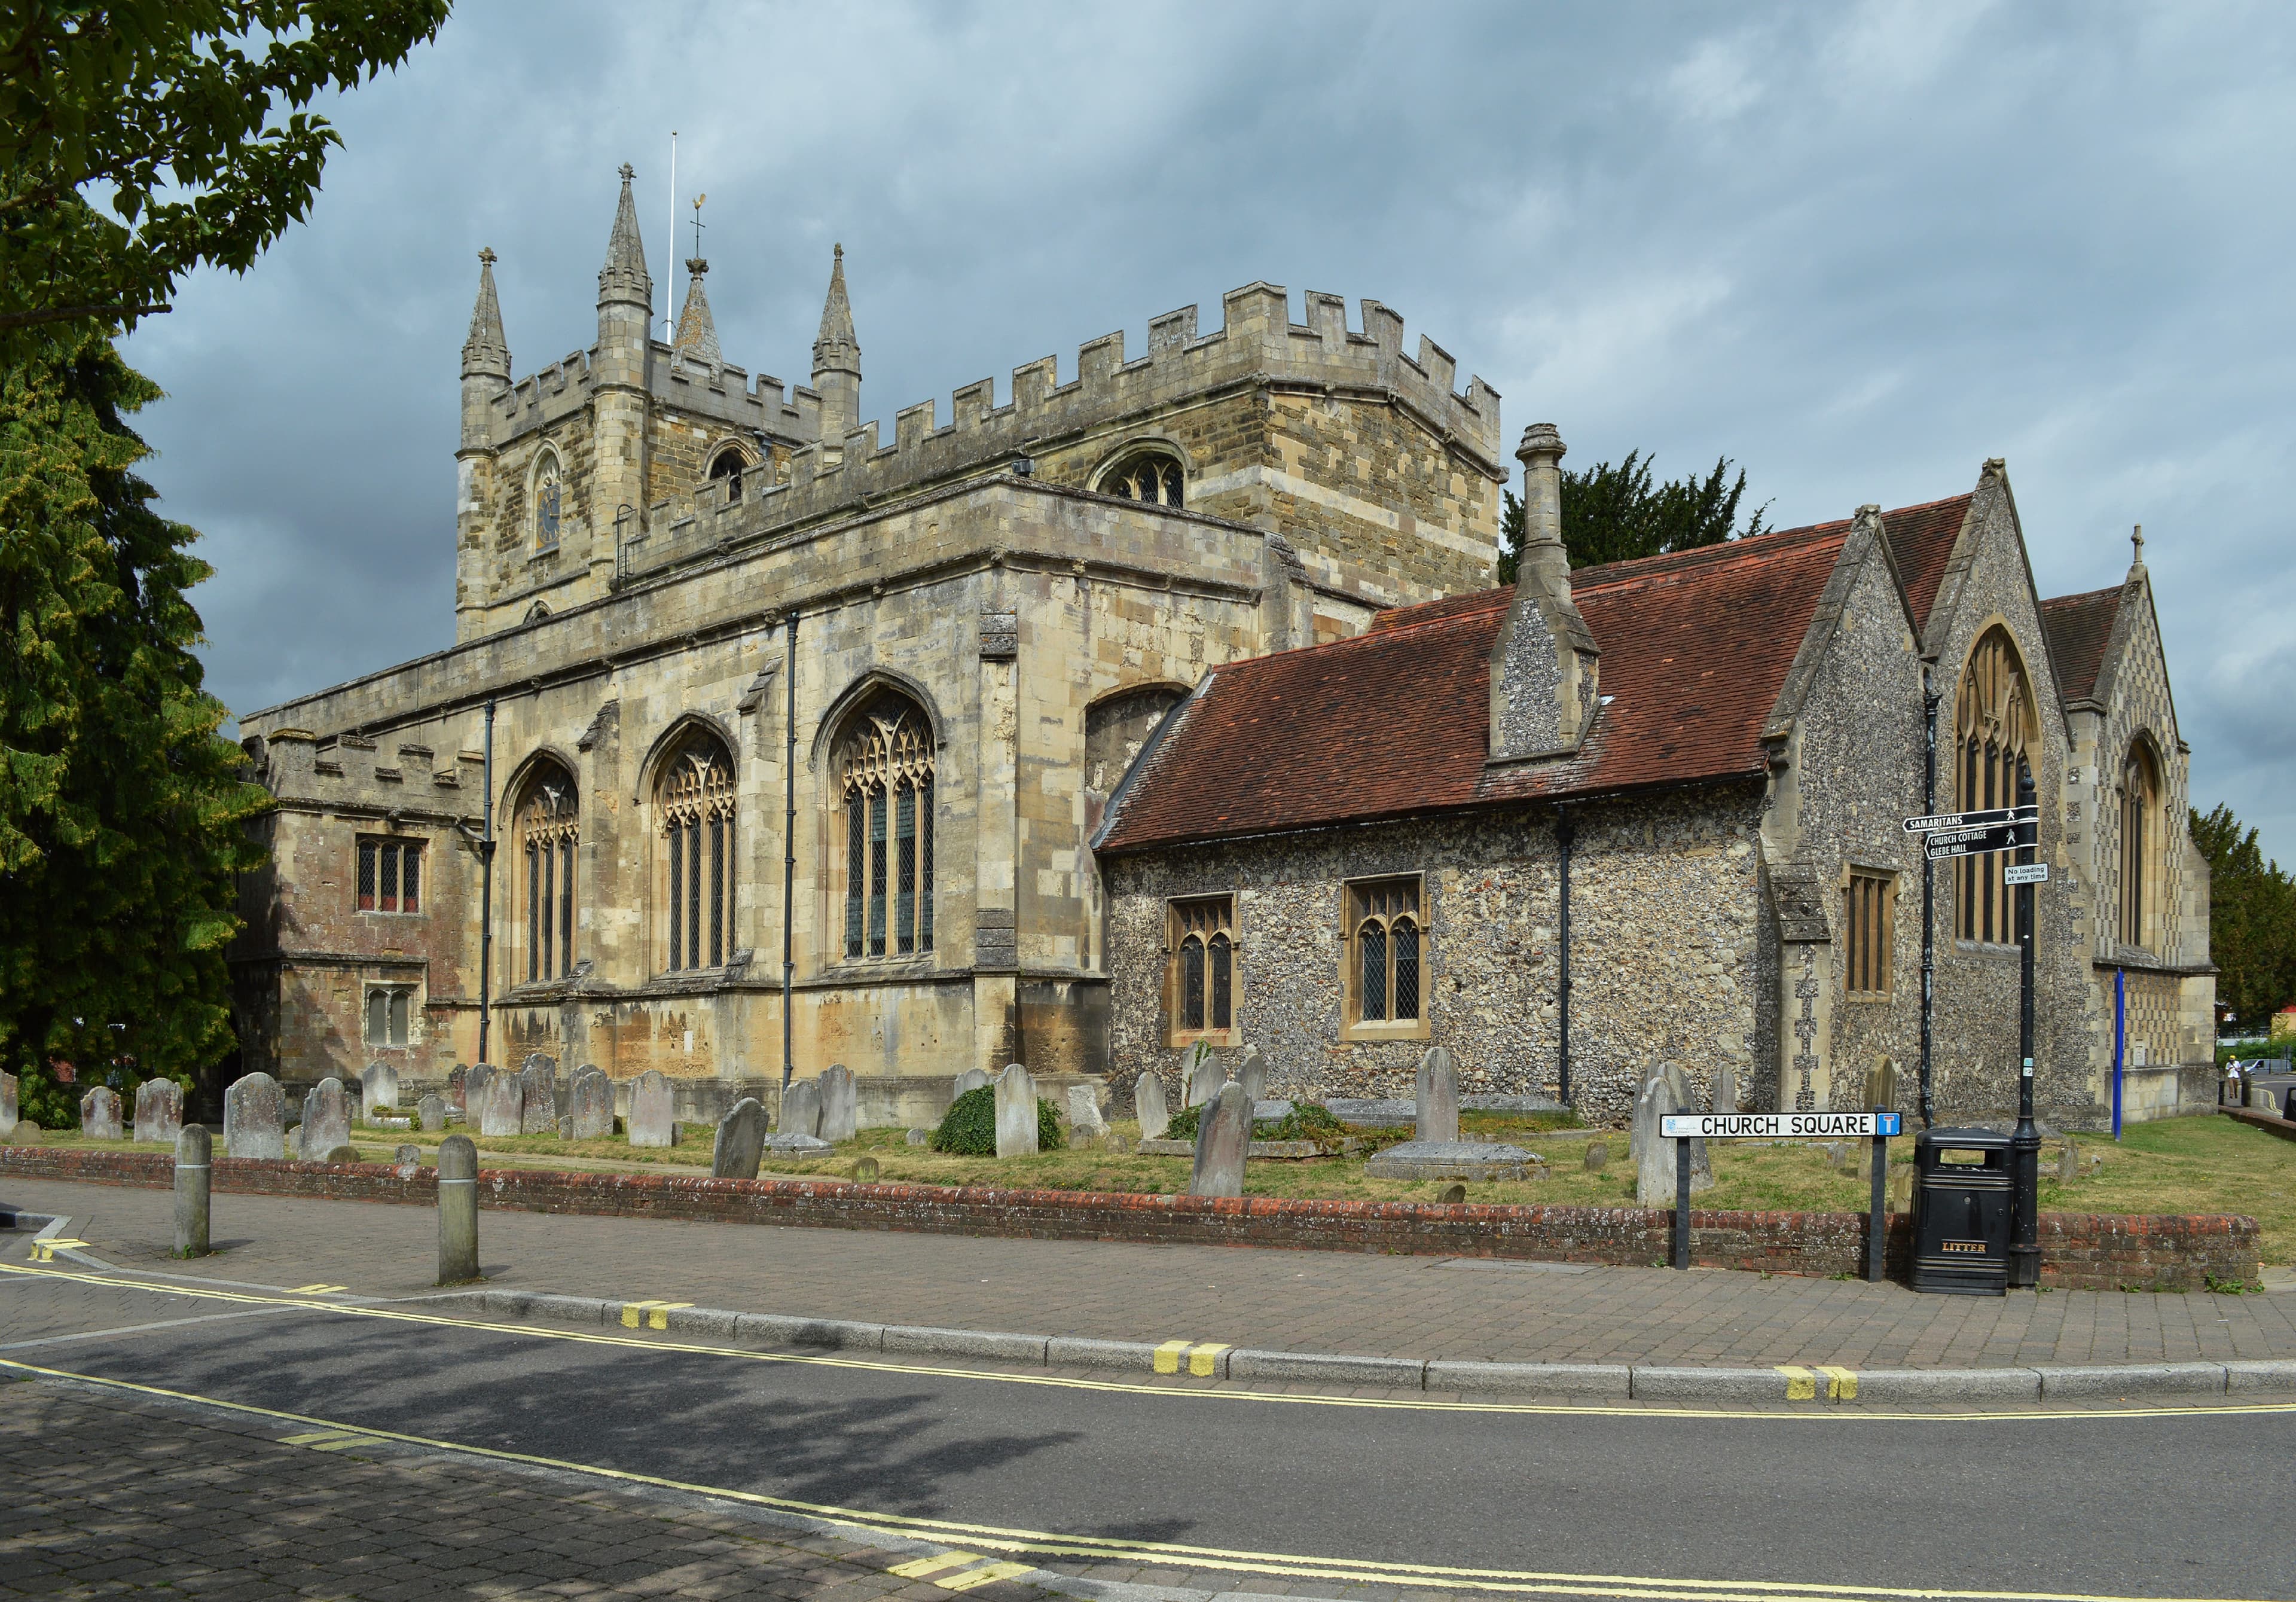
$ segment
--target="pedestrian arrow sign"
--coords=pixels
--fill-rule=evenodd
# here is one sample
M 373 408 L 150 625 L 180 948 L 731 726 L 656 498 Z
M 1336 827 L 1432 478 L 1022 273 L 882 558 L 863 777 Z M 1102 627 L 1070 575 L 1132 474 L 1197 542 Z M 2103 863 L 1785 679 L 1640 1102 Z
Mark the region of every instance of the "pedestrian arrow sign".
M 1923 834 L 2010 824 L 2034 823 L 2038 820 L 2037 805 L 2023 808 L 2011 807 L 1975 809 L 1963 812 L 1912 817 L 1903 820 L 1905 832 Z
M 1924 842 L 1926 858 L 1934 860 L 2013 850 L 2035 844 L 2030 819 L 1976 826 L 1964 826 L 1941 829 L 1927 834 Z

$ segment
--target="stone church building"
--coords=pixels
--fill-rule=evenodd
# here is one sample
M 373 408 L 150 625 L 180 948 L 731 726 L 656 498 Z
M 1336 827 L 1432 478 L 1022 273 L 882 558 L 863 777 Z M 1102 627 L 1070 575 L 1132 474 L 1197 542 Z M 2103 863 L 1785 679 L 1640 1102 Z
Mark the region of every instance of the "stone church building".
M 1734 1064 L 1756 1097 L 1825 1105 L 1879 1056 L 1914 1061 L 1921 870 L 1898 819 L 1921 809 L 1923 684 L 1938 694 L 1938 796 L 1992 795 L 2022 755 L 2043 782 L 2046 1080 L 2052 1106 L 2094 1109 L 2119 1050 L 2133 1105 L 2174 1106 L 2181 1065 L 2208 1061 L 2205 875 L 2184 834 L 2185 766 L 2142 563 L 2120 589 L 2042 602 L 1999 464 L 1956 500 L 1571 575 L 1553 494 L 1561 441 L 1535 428 L 1522 453 L 1539 535 L 1515 589 L 1492 591 L 1506 463 L 1496 395 L 1378 303 L 1308 294 L 1303 325 L 1267 283 L 1231 292 L 1209 333 L 1193 307 L 1154 319 L 1138 354 L 1118 333 L 1015 369 L 1001 405 L 989 379 L 897 413 L 890 443 L 860 420 L 861 346 L 837 253 L 809 376 L 794 388 L 725 359 L 695 258 L 670 339 L 660 330 L 627 168 L 597 284 L 597 342 L 517 378 L 486 251 L 462 365 L 454 646 L 241 719 L 249 754 L 277 800 L 233 957 L 243 1065 L 300 1083 L 388 1060 L 417 1082 L 532 1052 L 677 1080 L 693 1117 L 841 1061 L 865 1080 L 865 1115 L 916 1120 L 968 1066 L 1131 1078 L 1195 1041 L 1266 1051 L 1283 1087 L 1404 1086 L 1423 1041 L 1452 1044 L 1476 1088 L 1561 1087 L 1598 1114 L 1619 1110 L 1639 1063 Z M 2014 957 L 1995 867 L 1937 875 L 1936 1080 L 1945 1105 L 1997 1104 L 2013 1044 Z

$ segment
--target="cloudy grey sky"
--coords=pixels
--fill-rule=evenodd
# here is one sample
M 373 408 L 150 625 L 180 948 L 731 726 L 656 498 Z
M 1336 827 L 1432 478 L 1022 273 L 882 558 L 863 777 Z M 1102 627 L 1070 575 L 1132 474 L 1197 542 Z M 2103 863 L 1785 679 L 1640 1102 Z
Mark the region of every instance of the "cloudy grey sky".
M 577 4 L 465 0 L 434 45 L 334 109 L 344 139 L 314 214 L 244 278 L 202 277 L 129 350 L 171 395 L 143 418 L 168 511 L 203 530 L 212 687 L 247 710 L 450 643 L 457 366 L 482 244 L 496 249 L 507 334 L 521 374 L 594 341 L 595 286 L 622 160 L 633 162 L 658 300 L 668 286 L 667 141 L 680 130 L 679 191 L 707 191 L 711 297 L 729 359 L 804 382 L 832 242 L 844 242 L 865 371 L 865 419 L 994 374 L 1002 398 L 1013 367 L 1119 327 L 1142 349 L 1149 317 L 1255 280 L 1382 300 L 1503 391 L 1506 427 L 1555 421 L 1577 465 L 1643 448 L 1675 472 L 1732 456 L 1782 524 L 1959 493 L 1990 455 L 2006 456 L 2045 595 L 2117 583 L 2143 522 L 2200 807 L 2228 800 L 2284 863 L 2296 859 L 2296 552 L 2290 537 L 2294 10 L 2267 4 L 1451 5 Z

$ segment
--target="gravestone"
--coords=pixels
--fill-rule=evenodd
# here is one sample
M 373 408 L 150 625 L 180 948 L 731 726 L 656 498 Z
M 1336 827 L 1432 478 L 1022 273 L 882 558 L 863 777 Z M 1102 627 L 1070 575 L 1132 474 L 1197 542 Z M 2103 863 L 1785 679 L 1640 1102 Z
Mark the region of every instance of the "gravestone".
M 1695 1101 L 1688 1075 L 1678 1064 L 1669 1063 L 1653 1071 L 1653 1075 L 1666 1080 L 1673 1098 L 1666 1112 L 1694 1112 Z M 1693 1193 L 1710 1189 L 1713 1183 L 1710 1158 L 1705 1139 L 1698 1138 L 1692 1141 Z M 1636 1122 L 1629 1147 L 1639 1171 L 1644 1157 L 1639 1144 L 1641 1125 Z M 1667 1148 L 1665 1155 L 1670 1177 L 1674 1160 L 1671 1143 L 1658 1136 Z M 1669 1200 L 1659 1205 L 1670 1205 L 1673 1181 L 1669 1177 L 1667 1195 Z M 1660 1126 L 1654 1121 L 1649 1127 L 1655 1136 Z
M 1893 1060 L 1885 1057 L 1866 1075 L 1864 1100 L 1857 1111 L 1893 1110 L 1897 1107 L 1899 1085 L 1898 1071 Z
M 782 1097 L 780 1133 L 815 1138 L 819 1137 L 822 1113 L 820 1089 L 816 1080 L 794 1081 Z
M 1423 1054 L 1417 1068 L 1415 1089 L 1416 1139 L 1424 1142 L 1456 1142 L 1459 1138 L 1459 1113 L 1456 1064 L 1448 1049 L 1438 1046 Z
M 579 1140 L 611 1138 L 613 1126 L 613 1090 L 608 1075 L 593 1064 L 585 1064 L 575 1070 L 568 1087 L 568 1138 Z
M 422 1154 L 420 1146 L 411 1144 L 401 1144 L 395 1148 L 392 1166 L 403 1169 L 420 1168 Z
M 992 1076 L 984 1069 L 976 1067 L 965 1070 L 955 1076 L 953 1084 L 953 1100 L 976 1089 L 988 1088 L 992 1083 Z
M 711 1177 L 751 1179 L 757 1179 L 768 1119 L 761 1102 L 746 1096 L 736 1102 L 718 1124 L 713 1153 Z
M 658 1070 L 649 1070 L 638 1076 L 632 1085 L 626 1121 L 629 1145 L 635 1147 L 669 1147 L 675 1143 L 676 1124 L 674 1095 L 668 1079 Z
M 442 1132 L 446 1126 L 447 1105 L 443 1097 L 433 1092 L 422 1096 L 417 1104 L 418 1128 L 424 1132 Z
M 1823 1147 L 1829 1170 L 1838 1172 L 1844 1171 L 1848 1164 L 1850 1148 L 1843 1142 L 1829 1142 Z
M 135 1097 L 134 1138 L 137 1141 L 173 1145 L 183 1128 L 183 1094 L 180 1087 L 172 1079 L 154 1078 L 139 1086 Z
M 1200 1196 L 1241 1197 L 1251 1130 L 1251 1104 L 1240 1086 L 1224 1086 L 1201 1116 L 1188 1194 Z
M 2059 1159 L 2057 1179 L 2060 1183 L 2073 1183 L 2080 1175 L 2080 1160 L 2077 1141 L 2069 1135 L 2064 1138 Z
M 455 1109 L 467 1111 L 466 1089 L 470 1070 L 466 1064 L 456 1064 L 447 1077 L 445 1100 Z
M 370 1064 L 361 1077 L 361 1088 L 365 1113 L 369 1117 L 380 1109 L 396 1109 L 399 1105 L 400 1078 L 396 1067 L 386 1062 L 376 1062 Z
M 1184 1058 L 1183 1080 L 1186 1106 L 1200 1106 L 1212 1100 L 1228 1081 L 1226 1069 L 1208 1044 L 1200 1041 L 1192 1047 Z
M 853 1178 L 857 1183 L 873 1183 L 881 1179 L 882 1167 L 878 1159 L 872 1157 L 863 1157 L 855 1163 Z
M 1441 1203 L 1448 1204 L 1464 1204 L 1466 1197 L 1466 1192 L 1464 1185 L 1461 1183 L 1455 1183 L 1447 1187 L 1440 1195 L 1439 1199 Z
M 561 1140 L 570 1140 L 572 1137 L 572 1120 L 570 1116 L 562 1115 L 556 1121 L 554 1132 Z
M 285 1099 L 283 1090 L 273 1077 L 258 1072 L 243 1076 L 228 1086 L 225 1098 L 225 1156 L 232 1158 L 281 1160 L 285 1156 Z
M 472 1115 L 481 1138 L 504 1138 L 519 1136 L 525 1131 L 524 1107 L 525 1076 L 493 1069 L 486 1069 L 473 1073 L 470 1089 Z
M 1591 1172 L 1601 1172 L 1606 1168 L 1608 1153 L 1606 1143 L 1601 1140 L 1590 1140 L 1586 1147 L 1584 1163 L 1586 1171 Z
M 1740 1110 L 1737 1078 L 1734 1071 L 1726 1066 L 1717 1068 L 1713 1076 L 1710 1111 L 1719 1114 L 1734 1114 Z
M 107 1087 L 99 1086 L 88 1091 L 81 1099 L 81 1134 L 88 1139 L 116 1140 L 123 1138 L 120 1099 L 117 1092 Z
M 1638 1206 L 1670 1209 L 1675 1204 L 1677 1187 L 1677 1142 L 1661 1135 L 1663 1116 L 1676 1111 L 1674 1079 L 1663 1072 L 1647 1080 L 1635 1109 L 1633 1130 L 1636 1169 L 1636 1197 Z M 1693 1195 L 1714 1186 L 1710 1168 L 1702 1174 L 1698 1164 L 1705 1142 L 1693 1140 L 1692 1188 Z
M 924 1130 L 913 1128 L 905 1132 L 905 1145 L 914 1147 L 923 1147 L 929 1146 L 931 1133 Z
M 817 1138 L 832 1144 L 853 1139 L 857 1132 L 857 1094 L 853 1072 L 842 1064 L 833 1064 L 820 1075 L 821 1113 Z
M 1066 1097 L 1070 1125 L 1072 1132 L 1093 1138 L 1103 1136 L 1107 1132 L 1107 1126 L 1099 1108 L 1095 1086 L 1086 1084 L 1069 1087 Z
M 1892 1163 L 1887 1183 L 1887 1211 L 1909 1213 L 1912 1210 L 1914 1171 L 1910 1164 Z
M 518 1076 L 521 1086 L 521 1132 L 528 1134 L 556 1134 L 558 1116 L 554 1061 L 544 1054 L 531 1054 Z
M 312 1088 L 304 1097 L 299 1137 L 301 1154 L 306 1161 L 332 1160 L 332 1154 L 349 1142 L 351 1117 L 348 1095 L 340 1080 L 331 1076 Z
M 1039 1124 L 1034 1080 L 1021 1064 L 1009 1064 L 994 1080 L 996 1156 L 1003 1158 L 1035 1154 L 1039 1148 Z
M 467 1072 L 461 1100 L 450 1100 L 450 1104 L 463 1110 L 465 1114 L 465 1121 L 475 1124 L 478 1108 L 487 1083 L 502 1072 L 493 1065 L 482 1064 L 472 1067 Z
M 1267 1099 L 1267 1065 L 1257 1044 L 1245 1047 L 1239 1064 L 1235 1081 L 1242 1087 L 1248 1098 L 1255 1103 Z
M 1141 1139 L 1147 1140 L 1165 1138 L 1170 1121 L 1163 1089 L 1158 1077 L 1152 1072 L 1144 1072 L 1135 1082 L 1134 1095 Z
M 0 1072 L 0 1136 L 4 1136 L 19 1120 L 18 1079 L 12 1073 Z

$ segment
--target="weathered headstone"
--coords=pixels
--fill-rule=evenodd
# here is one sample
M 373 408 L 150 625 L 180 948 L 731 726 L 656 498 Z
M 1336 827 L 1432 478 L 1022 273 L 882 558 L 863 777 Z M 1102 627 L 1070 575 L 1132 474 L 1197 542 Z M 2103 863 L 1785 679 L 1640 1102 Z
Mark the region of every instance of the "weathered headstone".
M 1843 1142 L 1828 1142 L 1823 1148 L 1829 1170 L 1838 1172 L 1845 1171 L 1848 1166 L 1850 1147 Z
M 1637 1204 L 1644 1207 L 1672 1208 L 1677 1192 L 1677 1142 L 1661 1135 L 1662 1118 L 1676 1110 L 1674 1085 L 1668 1075 L 1659 1072 L 1647 1080 L 1635 1109 L 1633 1130 L 1636 1151 Z M 1702 1176 L 1696 1165 L 1696 1154 L 1704 1143 L 1693 1140 L 1693 1194 L 1712 1187 L 1710 1170 Z
M 417 1104 L 418 1128 L 423 1132 L 438 1132 L 445 1130 L 447 1107 L 444 1098 L 433 1092 L 422 1096 Z
M 350 1130 L 349 1098 L 341 1080 L 330 1076 L 313 1087 L 304 1097 L 299 1138 L 301 1156 L 308 1161 L 332 1161 L 334 1150 L 348 1144 Z
M 648 1070 L 633 1081 L 626 1120 L 629 1145 L 635 1147 L 669 1147 L 675 1143 L 676 1122 L 674 1093 L 667 1078 L 659 1070 Z
M 1899 1086 L 1898 1070 L 1893 1059 L 1883 1057 L 1866 1076 L 1863 1102 L 1857 1111 L 1892 1110 L 1897 1108 Z
M 992 1082 L 992 1077 L 985 1069 L 975 1067 L 965 1070 L 955 1076 L 952 1100 L 960 1097 L 972 1090 L 988 1088 Z
M 467 1064 L 456 1064 L 448 1074 L 445 1098 L 447 1104 L 459 1110 L 467 1111 L 466 1089 L 470 1070 Z
M 412 1144 L 401 1144 L 394 1149 L 393 1166 L 404 1169 L 420 1166 L 422 1156 L 421 1147 Z
M 875 1157 L 863 1157 L 855 1163 L 853 1177 L 857 1182 L 872 1183 L 878 1181 L 882 1174 L 882 1166 Z
M 138 1087 L 135 1101 L 134 1138 L 139 1142 L 174 1144 L 183 1127 L 183 1097 L 181 1088 L 172 1080 L 154 1077 Z
M 1233 1197 L 1241 1196 L 1251 1130 L 1251 1103 L 1240 1086 L 1225 1086 L 1201 1115 L 1188 1194 L 1200 1196 Z
M 1459 1138 L 1459 1113 L 1456 1064 L 1447 1049 L 1438 1046 L 1423 1053 L 1417 1068 L 1415 1087 L 1416 1138 L 1421 1141 L 1456 1142 Z
M 613 1123 L 613 1089 L 608 1075 L 593 1064 L 585 1064 L 576 1069 L 570 1081 L 567 1097 L 568 1106 L 569 1138 L 582 1140 L 611 1138 Z
M 1242 1087 L 1248 1098 L 1255 1103 L 1267 1099 L 1267 1064 L 1258 1046 L 1254 1044 L 1244 1047 L 1234 1080 Z
M 2064 1138 L 2059 1159 L 2057 1179 L 2060 1183 L 2072 1183 L 2080 1176 L 2080 1158 L 2077 1140 L 2068 1134 Z
M 521 1132 L 527 1134 L 556 1134 L 558 1116 L 554 1060 L 544 1054 L 530 1054 L 518 1076 L 521 1085 Z
M 857 1132 L 857 1095 L 854 1073 L 842 1064 L 833 1064 L 820 1075 L 821 1113 L 817 1137 L 832 1144 L 853 1139 Z
M 781 1097 L 780 1132 L 786 1135 L 819 1138 L 821 1123 L 821 1096 L 817 1080 L 808 1080 L 792 1082 Z
M 1072 1086 L 1068 1089 L 1066 1097 L 1070 1130 L 1075 1133 L 1095 1138 L 1106 1134 L 1107 1126 L 1098 1105 L 1096 1087 L 1088 1084 Z
M 472 1101 L 471 1113 L 480 1137 L 500 1138 L 518 1136 L 524 1132 L 524 1076 L 497 1070 L 484 1070 L 472 1072 L 470 1094 Z
M 1034 1080 L 1023 1065 L 1016 1063 L 1008 1064 L 994 1080 L 996 1155 L 1000 1158 L 1032 1154 L 1039 1149 L 1039 1124 Z
M 1186 1106 L 1201 1106 L 1213 1099 L 1228 1081 L 1226 1071 L 1208 1043 L 1200 1041 L 1191 1047 L 1184 1058 L 1183 1080 Z
M 1716 1070 L 1712 1077 L 1712 1093 L 1710 1111 L 1719 1114 L 1734 1114 L 1740 1110 L 1737 1076 L 1730 1067 L 1723 1066 Z
M 225 1156 L 235 1159 L 284 1159 L 285 1097 L 282 1087 L 270 1075 L 258 1072 L 243 1076 L 228 1086 L 225 1098 Z
M 1447 1187 L 1440 1195 L 1439 1201 L 1444 1204 L 1464 1204 L 1466 1199 L 1466 1191 L 1464 1183 L 1455 1183 Z
M 1165 1138 L 1170 1120 L 1162 1084 L 1153 1072 L 1144 1072 L 1135 1083 L 1134 1097 L 1141 1138 L 1146 1140 Z
M 120 1099 L 117 1092 L 108 1087 L 97 1086 L 81 1097 L 81 1135 L 88 1139 L 116 1140 L 123 1138 Z
M 1668 1083 L 1672 1099 L 1665 1111 L 1672 1113 L 1694 1112 L 1697 1100 L 1690 1077 L 1678 1063 L 1667 1063 L 1654 1072 Z M 1692 1141 L 1692 1183 L 1693 1194 L 1710 1188 L 1713 1183 L 1710 1158 L 1705 1139 L 1697 1138 Z M 1671 1176 L 1674 1159 L 1671 1141 L 1666 1141 L 1666 1158 Z M 1638 1147 L 1635 1155 L 1638 1165 L 1644 1160 Z M 1654 1135 L 1660 1127 L 1655 1121 L 1650 1126 Z M 1668 1197 L 1672 1197 L 1672 1181 L 1669 1178 Z
M 371 1063 L 360 1078 L 365 1113 L 370 1117 L 380 1109 L 396 1109 L 399 1104 L 400 1077 L 396 1067 L 387 1062 Z
M 752 1179 L 758 1177 L 768 1119 L 761 1102 L 746 1096 L 736 1102 L 719 1122 L 714 1145 L 711 1177 Z
M 1585 1151 L 1584 1166 L 1587 1171 L 1597 1172 L 1604 1170 L 1607 1163 L 1608 1151 L 1606 1142 L 1597 1139 L 1588 1141 Z
M 471 1067 L 467 1072 L 461 1097 L 458 1101 L 450 1097 L 450 1104 L 464 1111 L 466 1121 L 475 1126 L 478 1112 L 487 1084 L 502 1072 L 494 1065 L 482 1064 Z
M 906 1146 L 915 1147 L 923 1147 L 929 1146 L 931 1138 L 931 1132 L 920 1128 L 913 1128 L 906 1131 L 904 1139 Z
M 12 1073 L 0 1072 L 0 1136 L 4 1136 L 19 1120 L 19 1095 L 17 1077 Z

